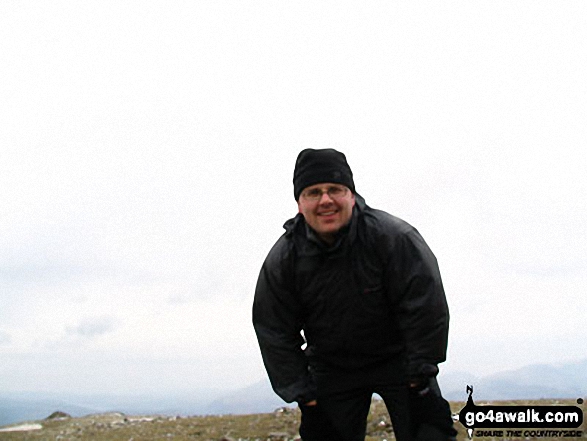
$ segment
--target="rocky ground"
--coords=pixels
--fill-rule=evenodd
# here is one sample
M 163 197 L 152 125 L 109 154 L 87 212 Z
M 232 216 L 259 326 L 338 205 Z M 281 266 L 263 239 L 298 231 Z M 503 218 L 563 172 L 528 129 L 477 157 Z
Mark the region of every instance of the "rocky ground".
M 72 418 L 65 414 L 56 412 L 44 420 L 24 423 L 0 428 L 0 440 L 74 440 L 121 441 L 169 440 L 234 441 L 291 441 L 298 440 L 299 410 L 290 408 L 283 408 L 267 414 L 181 417 L 177 416 L 131 416 L 120 413 L 114 413 L 91 415 L 79 418 Z M 374 400 L 368 420 L 367 441 L 395 440 L 385 407 L 381 401 Z M 459 430 L 459 440 L 468 439 L 464 428 L 458 422 L 454 424 Z M 458 413 L 465 403 L 451 403 L 453 412 Z M 584 422 L 582 439 L 587 438 Z M 509 439 L 536 439 L 526 437 Z M 489 440 L 494 438 L 481 438 L 477 437 L 473 438 Z M 564 404 L 577 404 L 570 401 Z M 555 438 L 539 438 L 542 440 Z M 493 439 L 505 439 L 501 437 Z

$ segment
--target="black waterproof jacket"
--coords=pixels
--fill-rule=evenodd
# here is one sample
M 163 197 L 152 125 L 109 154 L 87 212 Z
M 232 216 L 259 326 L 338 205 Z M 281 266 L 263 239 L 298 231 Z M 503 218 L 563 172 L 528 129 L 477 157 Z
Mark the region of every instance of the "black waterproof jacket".
M 446 359 L 449 314 L 436 258 L 415 228 L 390 214 L 368 207 L 362 197 L 357 194 L 352 218 L 331 247 L 324 244 L 307 225 L 301 213 L 284 224 L 286 231 L 270 251 L 261 269 L 257 284 L 253 308 L 253 321 L 264 363 L 274 390 L 286 402 L 296 401 L 303 403 L 316 398 L 316 391 L 308 366 L 325 366 L 331 369 L 355 370 L 399 356 L 406 358 L 408 376 L 416 377 L 424 366 L 436 365 Z M 302 329 L 308 346 L 303 350 L 304 338 L 301 334 Z

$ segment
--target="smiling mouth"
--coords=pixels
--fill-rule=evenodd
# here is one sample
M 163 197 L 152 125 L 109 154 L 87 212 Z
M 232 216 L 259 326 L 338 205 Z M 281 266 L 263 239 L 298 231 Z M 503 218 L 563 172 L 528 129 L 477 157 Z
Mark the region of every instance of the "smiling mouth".
M 333 215 L 337 213 L 337 211 L 330 211 L 326 212 L 318 213 L 318 216 L 328 216 Z

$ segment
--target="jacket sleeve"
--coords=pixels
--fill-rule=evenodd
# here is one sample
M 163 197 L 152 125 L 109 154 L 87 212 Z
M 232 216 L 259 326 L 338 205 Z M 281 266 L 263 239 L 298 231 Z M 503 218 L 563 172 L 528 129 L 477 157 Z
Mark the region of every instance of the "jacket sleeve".
M 274 391 L 286 402 L 294 402 L 305 403 L 317 398 L 314 384 L 308 370 L 308 363 L 301 347 L 304 341 L 300 333 L 302 328 L 301 307 L 296 299 L 293 287 L 293 275 L 289 274 L 290 267 L 283 255 L 282 251 L 284 247 L 283 243 L 278 242 L 270 252 L 261 269 L 256 288 L 253 306 L 253 323 L 259 344 L 264 364 Z
M 408 373 L 411 378 L 435 375 L 438 371 L 437 364 L 446 360 L 449 319 L 448 307 L 436 258 L 417 230 L 411 227 L 395 238 L 391 251 L 388 285 L 391 289 L 393 303 L 397 309 L 397 319 L 404 338 L 408 363 Z

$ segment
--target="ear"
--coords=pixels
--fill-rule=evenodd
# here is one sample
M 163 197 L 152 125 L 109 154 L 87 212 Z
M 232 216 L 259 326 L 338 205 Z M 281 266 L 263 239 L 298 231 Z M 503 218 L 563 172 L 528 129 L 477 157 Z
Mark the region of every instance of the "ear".
M 299 201 L 297 201 L 298 209 L 298 213 L 302 213 L 302 210 L 301 205 Z
M 354 206 L 356 202 L 355 195 L 354 193 L 350 193 L 352 194 L 351 198 L 352 202 L 351 203 L 351 207 L 355 207 Z

